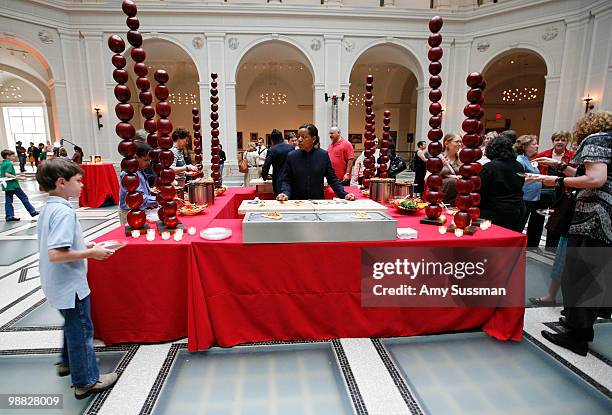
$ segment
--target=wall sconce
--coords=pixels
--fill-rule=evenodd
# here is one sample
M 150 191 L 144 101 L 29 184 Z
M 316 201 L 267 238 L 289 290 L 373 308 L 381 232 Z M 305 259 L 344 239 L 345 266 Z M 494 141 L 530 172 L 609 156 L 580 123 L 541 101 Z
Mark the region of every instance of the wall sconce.
M 332 99 L 332 104 L 337 104 L 338 97 L 336 93 L 334 91 L 330 97 L 327 93 L 324 94 L 325 100 L 327 103 L 330 98 Z M 343 101 L 345 100 L 346 94 L 343 92 L 340 97 L 340 100 Z
M 585 103 L 585 114 L 594 109 L 594 104 L 593 104 L 590 102 L 594 100 L 594 98 L 587 95 L 588 96 L 582 99 Z
M 103 125 L 100 121 L 102 117 L 101 110 L 99 107 L 95 107 L 94 110 L 96 114 L 97 126 L 99 130 L 103 127 Z
M 324 95 L 326 103 L 331 98 L 332 102 L 332 115 L 331 126 L 334 127 L 338 125 L 338 98 L 339 98 L 335 91 L 334 93 L 333 91 L 331 97 L 326 93 Z M 343 101 L 345 100 L 346 94 L 343 92 L 340 97 L 340 100 Z

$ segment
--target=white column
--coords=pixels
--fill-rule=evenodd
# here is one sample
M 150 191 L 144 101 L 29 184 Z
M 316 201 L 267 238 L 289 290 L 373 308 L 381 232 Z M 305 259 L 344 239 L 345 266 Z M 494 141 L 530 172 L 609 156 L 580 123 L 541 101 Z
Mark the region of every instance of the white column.
M 563 60 L 561 68 L 560 78 L 559 95 L 556 104 L 556 112 L 554 129 L 558 130 L 562 129 L 571 131 L 575 122 L 584 112 L 582 98 L 586 73 L 585 67 L 587 59 L 590 39 L 587 26 L 588 18 L 581 18 L 581 19 L 568 22 L 566 27 L 564 43 Z
M 457 41 L 450 45 L 444 48 L 445 54 L 448 58 L 444 63 L 444 69 L 448 71 L 442 81 L 443 97 L 442 99 L 444 112 L 442 122 L 442 128 L 445 133 L 454 132 L 461 133 L 461 124 L 464 118 L 463 109 L 467 103 L 466 94 L 468 88 L 466 82 L 467 74 L 473 71 L 480 70 L 482 68 L 470 68 L 470 51 L 472 44 L 471 40 Z M 486 112 L 486 92 L 485 98 L 484 108 Z
M 395 7 L 395 0 L 384 0 L 383 6 L 386 7 Z
M 236 102 L 236 82 L 225 82 L 225 95 L 226 103 L 225 107 L 226 123 L 226 134 L 222 139 L 223 147 L 225 151 L 227 160 L 226 162 L 226 166 L 237 166 L 237 157 L 238 153 L 237 146 L 237 125 Z
M 114 110 L 103 105 L 106 99 L 104 80 L 104 72 L 106 67 L 103 61 L 104 56 L 103 51 L 104 41 L 102 33 L 82 33 L 83 37 L 82 42 L 83 46 L 84 62 L 86 62 L 86 72 L 88 100 L 88 105 L 84 112 L 89 115 L 84 126 L 90 133 L 88 136 L 89 140 L 82 140 L 84 151 L 88 154 L 101 154 L 107 161 L 110 157 L 115 158 L 114 153 L 107 153 L 108 146 L 101 144 L 110 140 L 108 125 L 98 130 L 96 118 L 94 115 L 93 108 L 98 107 L 102 108 L 103 114 Z M 141 126 L 134 125 L 138 130 Z
M 66 104 L 71 103 L 64 108 L 57 108 L 61 112 L 67 112 L 67 119 L 70 129 L 62 128 L 61 138 L 68 138 L 70 141 L 79 140 L 89 135 L 91 130 L 84 127 L 88 124 L 82 114 L 82 109 L 88 107 L 86 104 L 86 96 L 81 69 L 88 64 L 83 62 L 79 49 L 79 39 L 78 34 L 59 29 L 59 35 L 62 52 L 62 57 L 65 76 L 65 86 L 67 98 Z M 78 108 L 78 112 L 74 110 Z
M 335 92 L 339 96 L 341 77 L 341 64 L 340 59 L 342 55 L 342 43 L 343 35 L 337 34 L 326 34 L 324 38 L 324 78 L 325 87 L 324 94 L 326 91 L 329 97 Z M 319 134 L 321 139 L 321 148 L 327 149 L 329 142 L 329 138 L 328 131 L 331 126 L 332 116 L 332 103 L 331 98 L 326 103 L 323 97 L 323 101 L 314 101 L 314 107 L 320 105 L 324 107 L 324 124 L 316 124 L 319 130 Z M 338 99 L 339 114 L 340 119 L 340 109 L 346 106 Z M 347 131 L 340 128 L 343 132 Z
M 210 97 L 209 86 L 211 81 L 210 74 L 214 73 L 218 74 L 217 83 L 218 83 L 219 109 L 219 127 L 221 143 L 226 152 L 227 158 L 231 163 L 236 159 L 235 152 L 233 158 L 228 151 L 233 151 L 229 148 L 235 148 L 235 126 L 233 133 L 229 132 L 227 126 L 228 113 L 233 111 L 235 115 L 235 102 L 231 103 L 227 101 L 226 88 L 226 82 L 234 82 L 234 80 L 224 79 L 225 69 L 225 41 L 226 37 L 225 33 L 205 33 L 206 41 L 205 49 L 207 53 L 208 72 L 202 75 L 207 81 L 200 83 L 200 95 L 202 111 L 202 124 L 210 131 Z M 203 140 L 203 158 L 206 165 L 210 165 L 210 150 L 211 146 L 210 139 Z M 210 134 L 204 134 L 203 137 L 210 137 Z
M 314 122 L 315 126 L 319 129 L 319 134 L 321 142 L 321 148 L 326 149 L 329 142 L 327 135 L 323 129 L 324 126 L 327 125 L 326 120 L 327 104 L 324 99 L 325 87 L 324 83 L 314 84 L 313 97 L 313 108 Z
M 117 146 L 121 140 L 115 132 L 115 127 L 119 120 L 114 111 L 115 105 L 119 103 L 114 94 L 114 89 L 117 84 L 114 81 L 105 83 L 105 105 L 101 105 L 102 110 L 102 116 L 101 123 L 104 125 L 101 131 L 102 131 L 106 138 L 98 147 L 103 155 L 108 154 L 110 159 L 115 163 L 119 163 L 123 158 L 119 152 Z M 152 89 L 158 84 L 153 78 L 151 73 L 150 75 Z
M 51 142 L 53 142 L 55 138 L 66 137 L 72 137 L 72 127 L 70 117 L 71 110 L 70 109 L 66 82 L 57 80 L 51 80 L 49 84 L 50 93 L 53 101 L 52 104 L 55 109 L 54 114 L 55 116 L 53 121 L 55 125 L 55 131 L 56 137 L 50 137 Z
M 340 6 L 343 4 L 343 0 L 325 0 L 325 5 L 336 6 Z
M 555 129 L 556 122 L 555 113 L 555 104 L 559 97 L 560 75 L 551 75 L 545 77 L 546 82 L 545 87 L 543 105 L 543 109 L 541 121 L 541 126 L 539 134 L 539 146 L 543 149 L 550 148 L 552 145 L 551 136 Z
M 348 139 L 349 127 L 349 109 L 350 111 L 349 102 L 349 92 L 350 84 L 341 84 L 338 92 L 338 96 L 341 97 L 344 92 L 345 96 L 344 101 L 338 100 L 339 110 L 339 115 L 338 124 L 345 138 Z
M 417 114 L 416 118 L 415 139 L 414 138 L 415 143 L 421 140 L 427 140 L 427 133 L 429 126 L 429 105 L 430 103 L 427 95 L 430 88 L 428 84 L 422 84 L 417 87 Z

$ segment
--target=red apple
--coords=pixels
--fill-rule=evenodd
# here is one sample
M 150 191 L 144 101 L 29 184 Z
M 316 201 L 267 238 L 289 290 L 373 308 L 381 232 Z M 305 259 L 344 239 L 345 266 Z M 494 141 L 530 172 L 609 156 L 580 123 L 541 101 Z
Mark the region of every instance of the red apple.
M 137 48 L 132 48 L 130 52 L 130 55 L 135 62 L 142 62 L 145 60 L 146 56 L 145 50 L 139 47 Z
M 467 134 L 463 136 L 462 141 L 464 146 L 467 147 L 473 148 L 478 147 L 481 141 L 481 137 L 477 134 Z
M 481 186 L 481 178 L 478 176 L 473 176 L 469 179 L 473 182 L 474 186 L 474 191 L 476 191 L 480 190 Z
M 128 192 L 132 192 L 136 191 L 140 183 L 139 178 L 137 175 L 133 174 L 127 174 L 122 177 L 121 182 L 123 186 Z
M 142 45 L 143 41 L 142 36 L 139 31 L 131 30 L 127 32 L 127 39 L 130 44 L 134 47 L 139 49 Z
M 121 69 L 125 67 L 127 63 L 127 62 L 124 56 L 119 54 L 115 54 L 111 59 L 112 63 L 116 68 Z
M 428 43 L 430 47 L 438 47 L 442 42 L 442 35 L 438 33 L 434 34 L 433 34 L 428 37 Z
M 373 75 L 369 74 L 368 76 L 367 74 L 366 81 L 369 85 L 370 84 L 373 82 Z
M 167 86 L 160 84 L 158 84 L 155 88 L 155 95 L 157 99 L 161 101 L 165 101 L 168 98 L 169 94 L 169 90 Z
M 211 96 L 210 98 L 210 102 L 214 104 L 218 103 L 219 101 L 219 97 L 217 96 Z
M 199 116 L 199 109 L 196 107 L 192 107 L 192 114 L 194 117 Z
M 179 222 L 178 218 L 175 216 L 168 216 L 164 218 L 164 223 L 168 229 L 175 229 L 177 226 Z
M 483 76 L 478 72 L 473 72 L 468 75 L 468 76 L 466 80 L 467 85 L 471 87 L 472 88 L 479 88 L 481 83 L 483 82 Z
M 218 121 L 212 121 L 210 124 L 211 128 L 218 128 L 219 126 L 219 125 Z
M 440 31 L 443 25 L 443 21 L 442 17 L 438 16 L 435 16 L 430 19 L 429 24 L 429 28 L 432 33 L 436 33 Z
M 441 113 L 442 109 L 442 107 L 440 103 L 438 102 L 434 103 L 431 103 L 429 107 L 429 111 L 431 115 L 436 116 Z
M 157 131 L 157 124 L 154 118 L 150 118 L 145 120 L 143 125 L 145 130 L 150 133 L 153 133 Z
M 211 178 L 216 181 L 220 179 L 221 175 L 220 175 L 219 171 L 213 171 L 211 174 Z
M 143 197 L 142 193 L 135 191 L 133 192 L 128 192 L 126 195 L 126 199 L 125 199 L 127 206 L 131 209 L 137 209 L 141 206 L 143 201 Z
M 138 160 L 134 158 L 123 158 L 121 162 L 121 169 L 127 173 L 134 174 L 138 171 L 139 165 Z
M 475 161 L 476 159 L 476 153 L 475 149 L 469 148 L 463 148 L 459 153 L 459 158 L 462 163 L 471 163 Z
M 471 192 L 470 195 L 472 199 L 473 206 L 475 206 L 479 205 L 481 201 L 481 197 L 480 193 L 475 192 Z
M 467 179 L 458 179 L 456 182 L 456 188 L 457 192 L 462 193 L 470 193 L 473 189 L 473 184 L 471 180 Z
M 441 47 L 437 46 L 429 49 L 428 54 L 428 59 L 431 61 L 438 61 L 442 58 L 443 54 L 443 51 Z
M 441 187 L 443 183 L 442 177 L 440 175 L 436 174 L 432 174 L 428 176 L 426 180 L 428 189 L 435 190 L 439 190 Z
M 160 163 L 166 168 L 169 168 L 172 164 L 174 160 L 174 156 L 171 150 L 163 150 L 160 152 L 159 159 Z
M 431 76 L 429 80 L 429 86 L 433 89 L 437 89 L 441 86 L 442 82 L 442 78 L 439 76 Z
M 165 205 L 165 201 L 162 197 L 162 203 L 160 203 L 160 207 L 161 205 L 162 207 L 159 208 L 157 214 L 158 212 L 158 218 L 163 222 L 164 218 L 165 220 L 165 215 L 163 211 L 163 205 L 164 203 Z M 158 194 L 158 198 L 160 197 Z
M 429 140 L 434 141 L 439 141 L 443 136 L 443 131 L 440 129 L 436 129 L 438 128 L 429 130 L 427 135 Z
M 442 211 L 442 207 L 438 205 L 428 205 L 425 209 L 426 216 L 430 219 L 436 219 L 441 216 Z
M 148 106 L 152 104 L 153 100 L 153 94 L 149 91 L 143 91 L 139 93 L 139 99 L 142 104 L 146 106 Z
M 140 24 L 138 18 L 132 16 L 127 18 L 126 21 L 127 26 L 132 30 L 136 30 L 139 28 Z
M 442 69 L 442 65 L 440 62 L 436 61 L 429 63 L 429 73 L 434 76 L 440 74 L 440 73 Z
M 123 0 L 122 5 L 122 9 L 125 14 L 130 17 L 132 17 L 136 16 L 137 12 L 137 7 L 134 1 L 130 0 Z
M 117 54 L 121 54 L 125 49 L 125 43 L 123 39 L 119 36 L 117 35 L 111 35 L 108 39 L 108 45 L 111 51 Z
M 117 124 L 115 129 L 118 136 L 122 138 L 123 139 L 130 139 L 134 137 L 135 133 L 135 128 L 130 123 L 124 122 L 122 122 Z
M 477 207 L 471 207 L 468 211 L 471 219 L 474 220 L 479 218 L 480 216 L 480 209 Z
M 465 106 L 463 111 L 465 116 L 468 117 L 472 118 L 476 118 L 478 114 L 479 114 L 481 109 L 480 105 L 476 104 L 470 104 Z
M 176 214 L 177 206 L 176 201 L 172 200 L 166 202 L 163 207 L 164 211 L 165 217 L 169 217 L 177 215 Z
M 150 87 L 150 81 L 145 77 L 138 77 L 136 80 L 136 84 L 137 88 L 143 91 L 148 91 Z
M 169 79 L 169 75 L 168 75 L 167 71 L 166 71 L 162 69 L 157 69 L 154 74 L 154 79 L 159 83 L 167 83 Z
M 169 184 L 165 184 L 157 188 L 160 190 L 160 193 L 165 201 L 172 200 L 173 200 L 176 194 L 175 187 Z
M 470 223 L 471 221 L 469 213 L 464 211 L 460 211 L 454 215 L 454 222 L 457 227 L 463 229 L 467 227 Z
M 438 116 L 432 116 L 431 118 L 430 116 L 429 123 L 430 127 L 436 129 L 440 127 L 442 119 Z
M 129 78 L 128 73 L 126 70 L 122 69 L 115 69 L 113 72 L 113 78 L 117 83 L 122 84 L 126 83 L 127 82 Z
M 175 178 L 175 174 L 173 170 L 169 168 L 165 168 L 161 171 L 160 175 L 161 181 L 166 184 L 169 184 L 173 182 Z
M 443 161 L 436 157 L 429 158 L 426 163 L 427 169 L 427 170 L 432 173 L 439 174 L 443 167 Z
M 166 118 L 170 116 L 171 112 L 171 107 L 169 103 L 165 101 L 163 101 L 157 103 L 155 109 L 156 109 L 156 113 L 161 117 Z
M 458 208 L 462 211 L 467 211 L 472 205 L 473 204 L 471 196 L 468 194 L 458 194 L 455 199 L 455 203 L 457 207 Z
M 114 90 L 114 94 L 117 99 L 122 102 L 126 102 L 129 101 L 131 97 L 131 93 L 129 88 L 125 85 L 120 84 L 115 86 Z
M 429 154 L 433 157 L 437 157 L 443 150 L 443 144 L 439 141 L 433 141 L 428 144 L 428 150 Z
M 470 103 L 475 104 L 477 104 L 482 97 L 483 97 L 482 90 L 478 88 L 473 88 L 475 89 L 470 89 L 467 94 L 467 99 Z
M 462 128 L 466 133 L 471 134 L 478 133 L 481 128 L 481 122 L 476 119 L 471 119 L 469 118 L 464 120 L 462 124 Z
M 157 122 L 157 130 L 160 135 L 168 135 L 172 133 L 173 127 L 172 123 L 169 119 L 165 118 L 159 118 Z
M 144 211 L 140 210 L 132 210 L 128 212 L 127 217 L 127 221 L 130 226 L 134 229 L 140 229 L 145 225 L 146 221 L 146 214 Z

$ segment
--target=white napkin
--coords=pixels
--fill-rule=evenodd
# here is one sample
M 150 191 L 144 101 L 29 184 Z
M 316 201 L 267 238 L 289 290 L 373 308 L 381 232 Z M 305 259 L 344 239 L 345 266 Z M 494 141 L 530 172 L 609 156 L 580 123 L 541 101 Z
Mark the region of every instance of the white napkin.
M 412 228 L 397 228 L 397 237 L 400 239 L 416 239 L 417 237 L 417 230 L 416 230 Z

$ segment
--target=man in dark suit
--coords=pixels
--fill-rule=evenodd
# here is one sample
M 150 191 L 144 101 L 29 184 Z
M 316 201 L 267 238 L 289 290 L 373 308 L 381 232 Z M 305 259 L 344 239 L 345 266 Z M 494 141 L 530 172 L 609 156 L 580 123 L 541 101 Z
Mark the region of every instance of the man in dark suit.
M 273 169 L 272 174 L 272 181 L 274 194 L 277 195 L 280 191 L 280 181 L 281 175 L 284 169 L 287 156 L 290 152 L 295 150 L 293 146 L 284 142 L 282 134 L 279 130 L 274 129 L 270 135 L 273 145 L 267 152 L 266 158 L 262 168 L 261 177 L 266 181 L 268 178 L 271 165 Z
M 284 201 L 291 199 L 297 200 L 324 199 L 324 177 L 328 183 L 338 197 L 348 200 L 355 200 L 355 195 L 345 192 L 341 182 L 336 176 L 331 164 L 327 151 L 315 147 L 319 140 L 317 128 L 312 124 L 305 124 L 300 127 L 298 143 L 299 149 L 288 154 L 281 180 L 280 192 L 277 196 L 277 200 Z

